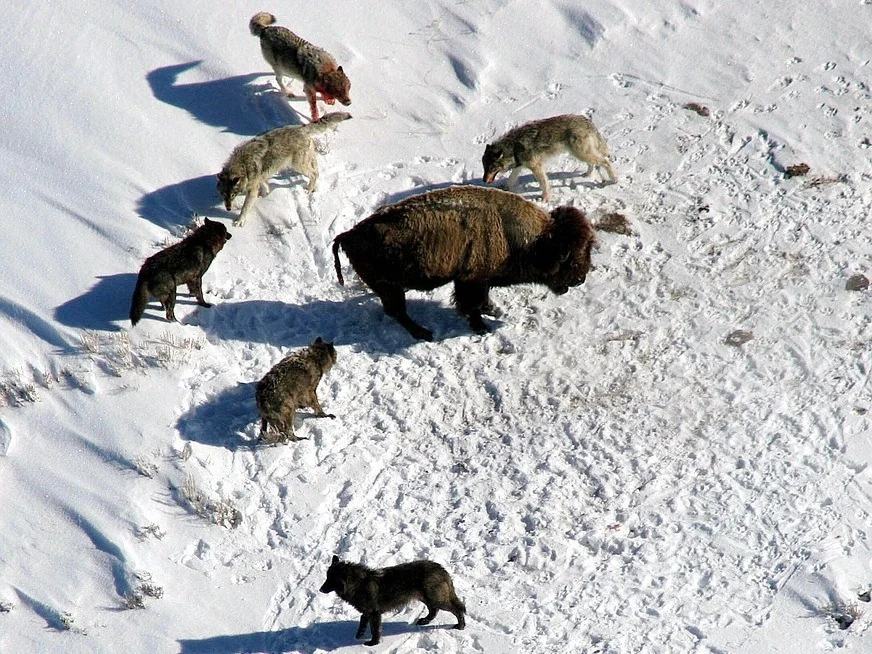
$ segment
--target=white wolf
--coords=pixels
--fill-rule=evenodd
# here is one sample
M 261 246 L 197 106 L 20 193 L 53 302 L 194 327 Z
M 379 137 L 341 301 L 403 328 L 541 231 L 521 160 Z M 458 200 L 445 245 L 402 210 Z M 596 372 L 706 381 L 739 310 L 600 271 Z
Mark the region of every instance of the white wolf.
M 266 195 L 270 191 L 266 181 L 288 167 L 308 177 L 307 191 L 313 192 L 317 186 L 318 168 L 315 143 L 313 136 L 336 128 L 339 122 L 349 119 L 351 115 L 344 112 L 334 112 L 323 115 L 319 120 L 300 126 L 286 126 L 267 131 L 237 146 L 217 176 L 217 189 L 224 201 L 226 210 L 230 211 L 235 197 L 243 193 L 247 194 L 240 215 L 233 223 L 237 226 L 244 226 L 252 204 L 259 194 Z

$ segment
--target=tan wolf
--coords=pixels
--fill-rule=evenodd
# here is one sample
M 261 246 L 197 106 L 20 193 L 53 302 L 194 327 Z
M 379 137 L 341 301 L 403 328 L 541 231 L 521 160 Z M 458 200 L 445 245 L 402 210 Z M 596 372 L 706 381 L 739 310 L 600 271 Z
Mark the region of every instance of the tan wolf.
M 274 25 L 276 17 L 267 12 L 259 12 L 250 19 L 249 28 L 252 34 L 260 39 L 261 50 L 264 58 L 272 67 L 278 84 L 284 94 L 293 98 L 293 94 L 284 82 L 283 77 L 292 77 L 303 81 L 303 89 L 310 106 L 312 121 L 318 120 L 318 111 L 316 101 L 318 93 L 327 105 L 333 105 L 336 99 L 345 106 L 352 104 L 349 95 L 351 84 L 342 67 L 338 66 L 334 58 L 324 50 L 308 42 L 284 27 Z
M 333 112 L 324 115 L 320 119 L 301 126 L 286 126 L 267 131 L 241 144 L 235 148 L 217 176 L 217 189 L 223 200 L 227 211 L 232 210 L 232 202 L 238 194 L 247 194 L 240 214 L 233 224 L 242 227 L 247 219 L 252 204 L 259 194 L 269 194 L 268 180 L 284 169 L 291 168 L 308 177 L 307 191 L 312 192 L 316 189 L 318 174 L 316 147 L 313 137 L 321 133 L 335 129 L 338 123 L 351 118 L 350 114 L 343 112 Z
M 302 440 L 295 435 L 293 425 L 297 408 L 314 408 L 316 417 L 336 418 L 333 414 L 325 414 L 316 395 L 317 386 L 321 379 L 334 365 L 337 357 L 334 345 L 319 337 L 306 348 L 288 355 L 272 368 L 258 383 L 256 389 L 256 402 L 261 418 L 261 437 L 271 443 L 276 443 Z
M 604 168 L 613 184 L 617 180 L 609 160 L 610 154 L 606 141 L 587 117 L 580 115 L 565 114 L 531 122 L 512 129 L 495 142 L 486 146 L 482 159 L 485 183 L 492 183 L 498 173 L 511 169 L 507 190 L 514 190 L 522 167 L 528 168 L 539 182 L 543 201 L 548 202 L 550 198 L 549 182 L 542 166 L 547 159 L 565 152 L 588 164 L 588 169 L 582 176 L 589 177 L 596 167 Z
M 177 286 L 186 283 L 190 293 L 195 296 L 199 305 L 206 307 L 212 307 L 204 300 L 202 288 L 202 279 L 218 252 L 222 249 L 231 235 L 222 223 L 205 218 L 204 224 L 181 241 L 160 251 L 146 259 L 139 272 L 136 286 L 133 295 L 129 315 L 132 325 L 136 325 L 143 315 L 150 296 L 156 297 L 165 309 L 166 319 L 175 322 L 174 310 Z
M 397 610 L 415 600 L 423 601 L 428 611 L 427 615 L 417 620 L 416 625 L 426 625 L 432 621 L 440 609 L 451 612 L 458 621 L 454 629 L 465 629 L 465 604 L 457 597 L 450 574 L 439 564 L 428 560 L 420 560 L 379 569 L 371 569 L 359 564 L 342 561 L 334 555 L 324 583 L 320 588 L 321 593 L 335 592 L 338 596 L 362 613 L 355 638 L 363 638 L 368 623 L 371 630 L 371 639 L 364 644 L 370 646 L 380 643 L 382 628 L 382 613 Z

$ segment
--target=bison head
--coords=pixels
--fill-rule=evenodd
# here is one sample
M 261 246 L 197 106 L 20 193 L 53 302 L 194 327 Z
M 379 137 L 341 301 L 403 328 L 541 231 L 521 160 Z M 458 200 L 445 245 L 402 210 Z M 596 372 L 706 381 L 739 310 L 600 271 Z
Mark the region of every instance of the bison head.
M 499 143 L 486 145 L 482 159 L 482 163 L 484 171 L 483 181 L 489 184 L 493 182 L 497 174 L 515 167 L 515 158 L 510 148 Z
M 536 264 L 543 275 L 545 284 L 557 295 L 565 294 L 570 288 L 584 283 L 591 264 L 591 251 L 596 239 L 592 225 L 582 212 L 572 207 L 567 206 L 554 209 L 551 213 L 552 225 L 540 238 L 535 251 Z

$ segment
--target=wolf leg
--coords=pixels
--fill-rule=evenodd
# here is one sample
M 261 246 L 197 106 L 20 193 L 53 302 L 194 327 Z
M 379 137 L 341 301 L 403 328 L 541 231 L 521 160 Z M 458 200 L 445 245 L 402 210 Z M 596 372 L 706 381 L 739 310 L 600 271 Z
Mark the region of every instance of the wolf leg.
M 259 185 L 248 190 L 239 217 L 234 221 L 233 225 L 240 227 L 244 226 L 253 203 L 258 196 L 259 192 Z
M 174 314 L 174 309 L 176 297 L 176 290 L 174 286 L 167 294 L 165 298 L 160 300 L 165 310 L 166 319 L 171 322 L 178 322 Z
M 369 618 L 367 614 L 363 613 L 361 616 L 359 626 L 357 631 L 355 635 L 355 639 L 360 639 L 364 637 Z
M 319 116 L 317 106 L 317 102 L 316 93 L 315 89 L 308 85 L 304 85 L 304 90 L 305 94 L 310 106 L 311 119 L 313 123 L 318 120 Z
M 315 417 L 323 417 L 334 418 L 337 417 L 333 414 L 328 414 L 324 412 L 322 408 L 315 392 L 313 391 L 310 395 L 309 404 L 315 411 Z
M 609 176 L 611 183 L 616 183 L 616 176 L 612 167 L 608 159 L 604 159 L 600 162 L 597 163 L 604 168 Z
M 439 610 L 438 607 L 427 605 L 428 611 L 427 615 L 417 620 L 416 623 L 417 625 L 422 626 L 426 625 L 432 622 Z
M 283 82 L 283 76 L 276 70 L 274 70 L 276 80 L 283 94 L 288 97 L 294 97 L 293 93 L 287 85 Z
M 316 156 L 313 146 L 304 156 L 300 164 L 300 172 L 308 177 L 308 182 L 306 187 L 306 191 L 311 193 L 315 191 L 319 175 Z
M 372 646 L 377 644 L 380 642 L 382 630 L 382 618 L 380 613 L 374 612 L 369 615 L 369 619 L 372 639 L 363 643 L 368 646 Z
M 520 176 L 521 170 L 521 166 L 512 169 L 506 185 L 507 190 L 513 191 L 517 188 L 518 180 Z
M 199 305 L 206 307 L 211 307 L 214 305 L 205 301 L 202 289 L 202 279 L 200 278 L 188 282 L 187 286 L 190 294 L 195 296 Z
M 542 198 L 543 202 L 550 202 L 550 189 L 547 177 L 542 167 L 541 163 L 537 162 L 535 163 L 531 162 L 529 168 L 538 182 L 542 191 Z

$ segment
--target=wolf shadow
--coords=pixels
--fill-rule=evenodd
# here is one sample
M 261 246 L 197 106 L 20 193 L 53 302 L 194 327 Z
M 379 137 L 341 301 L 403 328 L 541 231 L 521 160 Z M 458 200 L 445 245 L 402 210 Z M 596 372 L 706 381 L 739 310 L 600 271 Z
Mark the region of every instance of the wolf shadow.
M 276 92 L 269 83 L 253 84 L 258 78 L 264 77 L 267 73 L 254 73 L 201 82 L 179 83 L 178 78 L 184 73 L 202 64 L 202 60 L 158 68 L 146 74 L 146 79 L 156 99 L 184 110 L 200 122 L 242 136 L 253 136 L 269 129 L 289 124 L 300 124 L 299 118 L 280 93 Z
M 244 634 L 218 636 L 195 640 L 191 639 L 179 640 L 180 654 L 235 654 L 263 652 L 296 652 L 300 654 L 313 654 L 324 651 L 333 651 L 362 644 L 353 637 L 359 623 L 358 620 L 341 620 L 315 623 L 307 627 L 292 627 L 275 631 L 259 632 Z M 420 632 L 447 627 L 442 625 L 429 625 L 425 627 L 401 622 L 385 622 L 383 626 L 383 638 L 413 632 Z
M 100 331 L 118 331 L 122 328 L 117 322 L 128 320 L 130 302 L 137 278 L 137 273 L 121 273 L 112 275 L 98 276 L 95 284 L 83 294 L 60 305 L 54 310 L 54 318 L 61 324 L 78 329 Z

